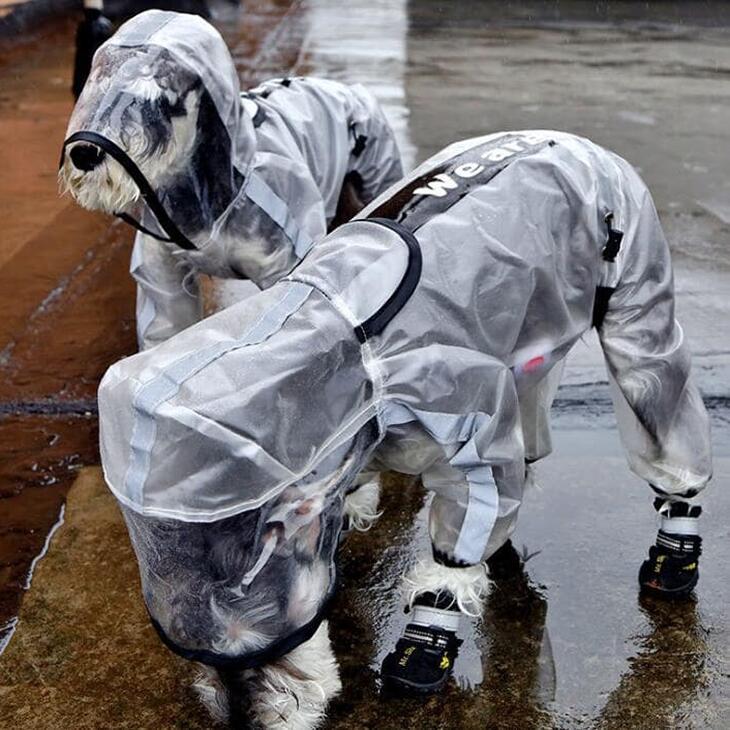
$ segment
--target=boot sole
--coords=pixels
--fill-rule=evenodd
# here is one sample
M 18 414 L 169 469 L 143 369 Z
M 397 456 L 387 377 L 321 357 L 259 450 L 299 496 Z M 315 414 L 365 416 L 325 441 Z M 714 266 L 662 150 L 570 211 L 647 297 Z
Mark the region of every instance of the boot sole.
M 698 571 L 686 585 L 673 589 L 660 588 L 649 584 L 640 583 L 640 591 L 642 594 L 652 596 L 657 598 L 673 600 L 685 598 L 693 591 L 697 584 L 699 579 L 699 573 Z
M 446 684 L 451 676 L 451 672 L 436 682 L 428 684 L 420 684 L 412 682 L 406 679 L 387 676 L 382 678 L 384 687 L 399 694 L 416 695 L 421 696 L 438 693 Z

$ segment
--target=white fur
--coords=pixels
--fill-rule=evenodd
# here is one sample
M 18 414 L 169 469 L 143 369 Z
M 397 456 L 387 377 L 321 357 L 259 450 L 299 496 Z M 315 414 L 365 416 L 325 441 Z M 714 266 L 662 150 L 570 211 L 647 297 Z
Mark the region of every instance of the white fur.
M 380 497 L 380 483 L 378 475 L 347 495 L 345 499 L 344 510 L 349 528 L 362 532 L 368 531 L 382 514 L 378 509 Z
M 257 650 L 271 643 L 272 638 L 256 628 L 257 624 L 265 622 L 267 618 L 277 615 L 278 608 L 272 604 L 264 604 L 253 610 L 246 611 L 245 618 L 241 618 L 241 613 L 226 611 L 212 597 L 210 603 L 212 614 L 217 623 L 217 638 L 213 645 L 213 650 L 224 654 L 235 655 L 242 654 L 248 651 Z
M 330 568 L 321 560 L 316 560 L 309 566 L 300 566 L 291 589 L 291 594 L 288 600 L 287 618 L 295 625 L 304 625 L 313 619 L 321 604 L 322 598 L 327 592 L 330 580 Z
M 76 142 L 66 148 L 63 164 L 58 174 L 60 190 L 61 194 L 70 193 L 77 203 L 88 210 L 104 212 L 110 214 L 126 211 L 137 202 L 140 196 L 140 191 L 130 177 L 119 163 L 107 156 L 99 166 L 87 172 L 77 169 L 71 162 L 69 154 L 72 148 L 86 142 Z
M 449 591 L 454 597 L 454 601 L 461 612 L 469 616 L 479 616 L 482 612 L 484 601 L 488 593 L 490 584 L 486 564 L 482 563 L 464 568 L 452 568 L 439 564 L 432 560 L 418 562 L 404 579 L 404 583 L 408 596 L 408 601 L 411 606 L 417 597 L 425 593 L 439 594 Z
M 313 730 L 324 720 L 326 708 L 330 700 L 340 692 L 342 687 L 337 664 L 330 642 L 327 622 L 323 622 L 314 636 L 274 664 L 263 667 L 251 678 L 253 710 L 256 719 L 266 730 Z
M 541 491 L 541 487 L 538 481 L 537 474 L 537 470 L 535 465 L 531 463 L 525 464 L 525 478 L 523 490 L 525 492 L 533 490 Z
M 214 668 L 203 664 L 196 664 L 197 674 L 192 686 L 200 701 L 206 708 L 215 722 L 221 724 L 225 724 L 229 717 L 229 705 L 227 693 L 218 673 Z
M 314 636 L 274 663 L 255 670 L 246 670 L 241 674 L 251 698 L 253 719 L 259 726 L 268 730 L 314 730 L 324 721 L 326 708 L 330 700 L 340 692 L 342 687 L 337 664 L 330 642 L 327 621 L 321 624 Z M 199 673 L 192 687 L 216 723 L 224 723 L 228 721 L 230 705 L 226 689 L 215 669 L 199 664 Z

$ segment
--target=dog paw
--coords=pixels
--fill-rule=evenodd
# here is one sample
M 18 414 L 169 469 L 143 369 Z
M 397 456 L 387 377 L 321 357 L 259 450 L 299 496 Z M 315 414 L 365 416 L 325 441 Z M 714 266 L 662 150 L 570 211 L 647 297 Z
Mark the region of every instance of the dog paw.
M 373 479 L 363 484 L 346 496 L 344 507 L 345 530 L 353 529 L 362 532 L 368 531 L 374 524 L 382 513 L 378 511 L 380 496 L 380 485 L 379 474 Z

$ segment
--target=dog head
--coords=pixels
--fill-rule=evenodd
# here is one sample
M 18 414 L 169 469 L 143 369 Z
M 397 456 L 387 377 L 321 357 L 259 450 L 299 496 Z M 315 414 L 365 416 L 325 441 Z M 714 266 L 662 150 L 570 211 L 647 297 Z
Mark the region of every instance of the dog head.
M 300 485 L 287 488 L 277 499 L 257 509 L 211 523 L 187 523 L 182 521 L 144 517 L 128 509 L 123 509 L 138 559 L 145 601 L 156 628 L 171 649 L 184 656 L 218 667 L 243 663 L 254 667 L 266 662 L 269 652 L 316 620 L 333 588 L 333 561 L 342 522 L 343 494 L 338 488 L 326 494 Z
M 91 74 L 72 116 L 69 126 L 70 135 L 79 130 L 90 131 L 114 144 L 136 165 L 153 189 L 162 189 L 189 164 L 197 138 L 198 117 L 203 87 L 199 77 L 179 62 L 166 49 L 150 46 L 130 48 L 105 46 L 96 54 Z M 88 140 L 70 142 L 64 148 L 59 175 L 62 191 L 67 191 L 85 208 L 111 213 L 128 212 L 139 200 L 140 190 L 124 167 L 102 147 Z
M 178 244 L 174 251 L 189 252 L 204 248 L 214 238 L 222 247 L 233 201 L 238 198 L 256 148 L 253 123 L 241 105 L 239 80 L 231 54 L 217 30 L 201 18 L 190 14 L 147 10 L 128 21 L 94 55 L 91 72 L 71 118 L 62 155 L 59 177 L 62 191 L 68 191 L 85 208 L 117 214 L 136 227 Z

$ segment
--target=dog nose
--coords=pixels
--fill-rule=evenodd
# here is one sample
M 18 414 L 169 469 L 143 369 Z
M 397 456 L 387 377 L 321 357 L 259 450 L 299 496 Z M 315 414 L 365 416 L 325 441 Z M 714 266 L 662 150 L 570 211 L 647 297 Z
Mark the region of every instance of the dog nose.
M 72 162 L 75 167 L 85 172 L 91 171 L 101 164 L 105 157 L 105 152 L 94 145 L 90 144 L 78 144 L 72 147 L 69 154 Z

